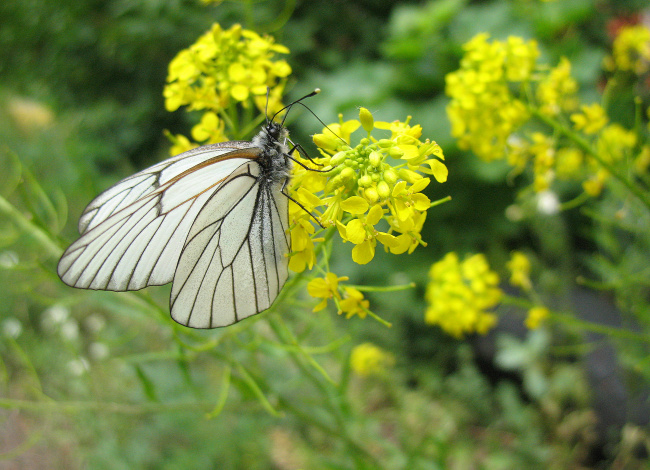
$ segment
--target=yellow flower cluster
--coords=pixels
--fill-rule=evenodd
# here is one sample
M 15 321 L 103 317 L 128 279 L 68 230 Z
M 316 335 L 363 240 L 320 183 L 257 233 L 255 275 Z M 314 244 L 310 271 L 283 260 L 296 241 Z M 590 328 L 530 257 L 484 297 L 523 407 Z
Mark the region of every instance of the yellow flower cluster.
M 619 70 L 624 71 L 630 71 L 638 75 L 642 75 L 650 70 L 650 29 L 643 25 L 634 25 L 622 29 L 613 44 L 613 55 L 606 58 L 604 62 L 605 68 L 611 71 Z
M 238 23 L 225 30 L 218 24 L 214 24 L 212 28 L 188 48 L 180 51 L 170 63 L 166 86 L 164 90 L 165 103 L 167 111 L 174 111 L 182 106 L 187 106 L 189 110 L 205 110 L 200 123 L 195 126 L 191 133 L 194 139 L 211 143 L 227 140 L 222 119 L 230 119 L 220 113 L 234 105 L 239 104 L 248 109 L 253 104 L 263 113 L 267 108 L 267 90 L 269 88 L 268 113 L 272 114 L 282 107 L 281 98 L 286 77 L 291 73 L 291 68 L 286 61 L 277 59 L 276 54 L 286 54 L 290 51 L 284 46 L 275 43 L 272 37 L 263 37 L 252 31 L 243 29 Z
M 357 374 L 361 376 L 366 376 L 381 375 L 394 365 L 395 361 L 394 356 L 371 343 L 363 343 L 353 348 L 350 358 L 350 365 L 352 370 Z
M 353 243 L 352 257 L 355 262 L 365 265 L 374 258 L 377 241 L 393 254 L 410 253 L 419 245 L 426 245 L 419 234 L 432 202 L 422 192 L 432 180 L 422 175 L 432 175 L 439 183 L 447 180 L 447 171 L 442 150 L 438 144 L 429 140 L 421 141 L 421 125 L 411 126 L 408 119 L 404 122 L 375 122 L 367 109 L 361 108 L 358 120 L 342 121 L 328 126 L 319 134 L 314 135 L 313 139 L 321 155 L 314 159 L 318 167 L 303 158 L 298 161 L 321 171 L 310 171 L 299 165 L 294 165 L 293 193 L 296 200 L 311 212 L 318 207 L 324 207 L 319 217 L 320 223 L 327 227 L 335 226 L 343 240 Z M 314 232 L 310 214 L 295 204 L 290 207 L 291 232 L 293 253 L 290 265 L 292 270 L 299 271 L 312 266 L 315 258 L 311 236 Z M 361 127 L 367 133 L 355 146 L 351 142 L 351 134 Z M 370 134 L 376 129 L 387 131 L 387 136 L 378 139 Z M 383 231 L 377 227 L 383 219 L 386 227 Z
M 357 315 L 361 318 L 365 318 L 369 312 L 369 302 L 358 289 L 348 286 L 339 286 L 339 282 L 348 280 L 348 276 L 339 277 L 329 271 L 323 278 L 314 278 L 308 284 L 307 289 L 309 294 L 315 298 L 322 298 L 322 300 L 312 311 L 317 312 L 327 307 L 328 299 L 332 299 L 337 306 L 339 315 L 345 313 L 347 318 Z
M 606 111 L 598 104 L 581 105 L 578 99 L 578 84 L 571 76 L 571 63 L 563 57 L 556 67 L 550 68 L 536 62 L 539 52 L 534 41 L 525 42 L 519 38 L 510 38 L 506 41 L 488 41 L 488 34 L 479 34 L 465 45 L 465 53 L 459 70 L 447 76 L 447 94 L 452 98 L 447 110 L 452 124 L 452 134 L 458 138 L 460 148 L 470 149 L 478 156 L 487 161 L 506 158 L 516 175 L 530 169 L 535 192 L 547 191 L 557 179 L 579 181 L 588 195 L 597 196 L 610 175 L 603 162 L 613 165 L 631 157 L 637 141 L 633 133 L 616 124 L 610 124 Z M 612 61 L 620 69 L 640 71 L 647 70 L 650 58 L 650 29 L 634 26 L 623 31 L 615 43 Z M 534 117 L 553 128 L 553 132 L 523 127 Z M 643 150 L 635 161 L 635 170 L 643 172 L 646 166 Z
M 426 290 L 426 298 L 428 305 L 425 315 L 426 323 L 438 325 L 446 332 L 458 338 L 474 332 L 485 334 L 496 322 L 496 315 L 487 311 L 497 305 L 501 300 L 502 292 L 498 286 L 499 278 L 497 274 L 491 270 L 484 255 L 478 254 L 469 257 L 461 262 L 456 253 L 450 252 L 443 259 L 432 266 L 429 273 L 430 280 Z
M 610 164 L 615 164 L 624 160 L 632 156 L 632 151 L 637 143 L 637 137 L 635 133 L 626 129 L 620 125 L 614 123 L 603 128 L 599 134 L 596 143 L 596 147 L 598 154 L 603 161 Z M 583 188 L 588 195 L 597 196 L 601 193 L 604 184 L 610 176 L 609 172 L 597 164 L 596 162 L 590 161 L 588 166 L 590 167 L 589 176 L 583 183 Z
M 552 68 L 545 73 L 541 74 L 537 85 L 536 96 L 540 112 L 545 115 L 552 117 L 556 116 L 563 112 L 569 112 L 575 110 L 578 105 L 578 99 L 576 94 L 578 90 L 578 86 L 577 82 L 571 75 L 571 63 L 563 56 L 558 65 Z
M 452 127 L 452 135 L 458 139 L 459 146 L 463 149 L 470 149 L 478 156 L 487 161 L 503 158 L 507 140 L 519 127 L 529 119 L 529 112 L 524 102 L 514 96 L 511 90 L 514 86 L 521 93 L 523 84 L 531 81 L 539 52 L 535 41 L 524 42 L 520 37 L 509 37 L 506 42 L 496 41 L 488 41 L 489 35 L 485 33 L 476 36 L 464 45 L 465 53 L 458 71 L 448 74 L 446 78 L 446 94 L 452 98 L 447 110 Z

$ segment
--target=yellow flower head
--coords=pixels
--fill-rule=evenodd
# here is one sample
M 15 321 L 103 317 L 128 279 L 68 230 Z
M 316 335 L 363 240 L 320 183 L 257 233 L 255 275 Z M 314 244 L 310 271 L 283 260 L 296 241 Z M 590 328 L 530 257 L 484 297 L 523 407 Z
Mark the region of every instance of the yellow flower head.
M 324 277 L 318 277 L 311 280 L 308 284 L 307 289 L 311 297 L 323 299 L 312 311 L 316 312 L 323 310 L 327 305 L 328 300 L 333 300 L 337 307 L 339 315 L 345 313 L 348 319 L 357 314 L 361 318 L 365 318 L 369 311 L 369 302 L 359 290 L 353 287 L 339 284 L 343 281 L 350 279 L 346 276 L 340 277 L 329 271 Z
M 353 348 L 350 358 L 350 365 L 352 370 L 358 375 L 362 376 L 383 375 L 388 369 L 394 365 L 395 360 L 393 356 L 389 353 L 376 346 L 371 343 L 363 343 Z
M 446 332 L 459 339 L 466 334 L 474 333 L 485 334 L 496 322 L 496 316 L 487 310 L 494 308 L 501 301 L 502 291 L 498 286 L 499 278 L 495 272 L 491 271 L 484 255 L 478 254 L 468 257 L 462 263 L 455 252 L 450 252 L 443 259 L 432 266 L 429 273 L 429 283 L 426 290 L 426 298 L 428 305 L 425 315 L 425 323 L 438 325 Z
M 404 122 L 376 122 L 367 109 L 361 108 L 358 120 L 341 121 L 328 126 L 313 137 L 321 156 L 315 159 L 321 172 L 310 171 L 299 165 L 294 166 L 293 193 L 295 200 L 308 209 L 325 206 L 318 218 L 323 226 L 336 227 L 343 240 L 353 243 L 352 257 L 355 262 L 364 265 L 373 259 L 378 241 L 388 251 L 395 253 L 412 252 L 418 245 L 425 245 L 420 235 L 426 212 L 431 206 L 430 200 L 421 192 L 431 183 L 431 176 L 439 182 L 447 181 L 447 169 L 443 162 L 444 156 L 439 145 L 429 140 L 421 141 L 422 127 L 409 125 L 410 117 Z M 308 221 L 309 213 L 291 208 L 293 230 L 299 230 L 300 220 Z M 361 128 L 367 136 L 360 138 L 357 144 L 352 144 L 352 134 Z M 378 138 L 373 134 L 386 130 L 389 134 Z M 299 159 L 306 167 L 311 164 L 308 160 Z M 297 188 L 310 189 L 301 194 Z
M 279 44 L 275 44 L 271 37 L 263 37 L 236 24 L 224 31 L 219 24 L 214 24 L 210 31 L 200 37 L 196 43 L 178 53 L 169 66 L 169 72 L 164 92 L 166 108 L 171 112 L 186 104 L 189 110 L 198 109 L 205 109 L 217 112 L 228 107 L 232 101 L 240 103 L 247 108 L 252 101 L 261 111 L 265 111 L 267 88 L 271 89 L 267 111 L 271 114 L 281 108 L 280 98 L 286 77 L 292 72 L 286 61 L 276 59 L 276 54 L 285 54 L 289 52 L 287 48 Z
M 604 65 L 608 70 L 613 71 L 617 69 L 623 71 L 630 71 L 640 76 L 650 70 L 650 29 L 643 25 L 634 25 L 622 29 L 613 44 L 613 55 L 606 58 Z
M 452 125 L 452 135 L 457 138 L 461 148 L 470 149 L 479 157 L 487 161 L 504 158 L 506 143 L 510 135 L 529 119 L 529 113 L 525 105 L 512 89 L 520 89 L 534 78 L 535 65 L 539 52 L 535 41 L 525 41 L 521 38 L 511 37 L 506 41 L 488 41 L 490 35 L 483 33 L 476 36 L 464 46 L 465 53 L 459 70 L 446 76 L 446 93 L 452 99 L 447 108 L 447 112 Z
M 315 278 L 308 283 L 307 288 L 309 295 L 316 298 L 320 298 L 324 299 L 313 309 L 314 312 L 318 312 L 326 307 L 328 299 L 336 299 L 341 300 L 341 296 L 339 290 L 339 282 L 350 279 L 347 276 L 339 277 L 329 271 L 324 278 Z

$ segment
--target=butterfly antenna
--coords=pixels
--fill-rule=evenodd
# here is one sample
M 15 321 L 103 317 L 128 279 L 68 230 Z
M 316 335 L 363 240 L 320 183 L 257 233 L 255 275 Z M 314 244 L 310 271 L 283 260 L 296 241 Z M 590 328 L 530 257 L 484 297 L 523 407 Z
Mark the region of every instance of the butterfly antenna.
M 288 110 L 295 104 L 299 103 L 303 100 L 316 95 L 316 94 L 320 93 L 321 89 L 317 88 L 315 90 L 308 94 L 298 99 L 287 105 L 274 114 L 273 118 L 270 120 L 274 120 L 277 116 L 279 114 L 285 110 L 287 110 L 287 112 L 282 120 L 281 124 L 284 125 L 285 120 L 288 114 Z M 267 92 L 268 94 L 268 89 Z
M 291 103 L 293 104 L 297 104 L 301 105 L 311 113 L 317 120 L 320 123 L 335 136 L 345 144 L 348 145 L 348 143 L 331 129 L 307 106 L 303 103 L 299 102 Z

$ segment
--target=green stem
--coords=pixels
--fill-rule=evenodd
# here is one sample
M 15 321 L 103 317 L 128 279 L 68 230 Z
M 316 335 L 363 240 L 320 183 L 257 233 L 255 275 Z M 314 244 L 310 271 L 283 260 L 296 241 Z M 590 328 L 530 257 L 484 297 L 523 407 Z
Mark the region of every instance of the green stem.
M 135 415 L 166 412 L 201 411 L 206 413 L 214 408 L 214 403 L 206 402 L 174 403 L 157 403 L 153 402 L 136 404 L 92 401 L 36 401 L 2 398 L 0 398 L 0 408 L 11 409 L 17 409 L 27 411 L 51 413 L 76 413 L 82 411 L 86 411 L 121 414 L 128 414 Z
M 448 202 L 452 200 L 452 197 L 449 195 L 445 197 L 435 201 L 432 201 L 430 204 L 430 208 L 432 208 L 441 204 Z
M 646 343 L 650 343 L 650 335 L 647 335 L 620 328 L 605 325 L 576 318 L 574 312 L 551 312 L 550 317 L 553 321 L 582 329 L 582 330 L 601 334 L 623 340 L 632 340 Z M 501 299 L 502 304 L 516 306 L 526 310 L 539 305 L 522 298 L 505 295 Z
M 590 196 L 585 192 L 583 192 L 573 199 L 569 201 L 565 202 L 560 205 L 560 210 L 563 211 L 569 210 L 580 206 L 589 200 Z
M 52 238 L 48 233 L 26 218 L 16 207 L 3 197 L 0 195 L 0 213 L 6 216 L 21 230 L 25 233 L 30 236 L 46 249 L 49 255 L 54 258 L 58 258 L 61 254 L 62 250 L 60 247 Z
M 358 285 L 346 284 L 347 287 L 352 287 L 362 292 L 389 292 L 406 290 L 417 287 L 415 282 L 411 282 L 403 285 L 389 286 L 372 286 Z

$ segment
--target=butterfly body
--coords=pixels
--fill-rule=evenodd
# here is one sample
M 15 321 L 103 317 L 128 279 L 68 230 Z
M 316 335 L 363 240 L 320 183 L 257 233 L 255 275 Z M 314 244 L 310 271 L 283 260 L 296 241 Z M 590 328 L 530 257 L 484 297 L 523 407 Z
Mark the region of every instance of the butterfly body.
M 65 251 L 58 265 L 59 276 L 68 285 L 79 288 L 120 291 L 141 289 L 147 286 L 173 283 L 170 302 L 172 318 L 183 325 L 198 328 L 211 328 L 228 325 L 267 309 L 274 301 L 288 277 L 288 254 L 290 250 L 288 227 L 288 199 L 283 193 L 288 181 L 292 165 L 287 144 L 288 132 L 280 123 L 268 122 L 251 142 L 233 141 L 196 148 L 128 177 L 102 193 L 87 206 L 79 221 L 80 238 Z

